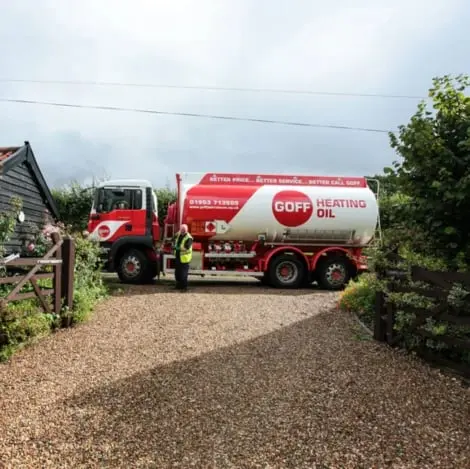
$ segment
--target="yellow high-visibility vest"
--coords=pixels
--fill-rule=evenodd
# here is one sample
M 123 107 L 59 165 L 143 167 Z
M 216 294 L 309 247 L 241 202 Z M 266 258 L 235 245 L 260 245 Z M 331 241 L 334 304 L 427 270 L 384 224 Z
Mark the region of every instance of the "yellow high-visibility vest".
M 192 244 L 189 249 L 184 249 L 184 245 L 187 239 L 193 239 L 190 233 L 186 233 L 183 237 L 183 238 L 180 244 L 180 259 L 181 263 L 190 263 L 192 259 Z M 175 241 L 175 246 L 174 255 L 177 256 L 176 247 L 178 243 L 179 238 L 181 235 L 178 231 Z

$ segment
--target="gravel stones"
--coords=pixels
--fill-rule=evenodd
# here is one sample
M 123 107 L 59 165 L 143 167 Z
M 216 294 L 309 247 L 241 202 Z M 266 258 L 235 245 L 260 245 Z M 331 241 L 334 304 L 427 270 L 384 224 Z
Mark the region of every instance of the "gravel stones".
M 470 393 L 456 381 L 405 355 L 368 340 L 358 340 L 358 325 L 347 315 L 333 309 L 338 295 L 310 290 L 284 292 L 261 287 L 258 283 L 201 281 L 188 293 L 172 292 L 168 286 L 133 287 L 101 304 L 90 323 L 60 332 L 17 354 L 9 363 L 0 366 L 0 467 L 11 468 L 242 468 L 460 468 L 470 468 Z

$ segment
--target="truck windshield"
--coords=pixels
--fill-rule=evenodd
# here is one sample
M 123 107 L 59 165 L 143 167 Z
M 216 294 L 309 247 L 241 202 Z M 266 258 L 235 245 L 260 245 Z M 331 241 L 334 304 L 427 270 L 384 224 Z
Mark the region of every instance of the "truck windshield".
M 106 188 L 107 187 L 98 189 L 95 199 L 96 211 L 99 213 L 106 213 L 115 210 L 138 210 L 142 209 L 142 204 L 143 198 L 141 189 L 130 189 Z

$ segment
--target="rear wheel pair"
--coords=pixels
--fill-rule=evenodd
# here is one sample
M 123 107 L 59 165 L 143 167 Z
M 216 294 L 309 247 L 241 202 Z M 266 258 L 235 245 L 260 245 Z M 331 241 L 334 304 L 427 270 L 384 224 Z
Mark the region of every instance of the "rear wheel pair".
M 328 257 L 321 261 L 314 272 L 315 277 L 310 279 L 310 273 L 303 263 L 293 255 L 285 255 L 277 256 L 270 264 L 268 272 L 262 280 L 263 283 L 268 283 L 273 286 L 279 288 L 299 288 L 304 285 L 311 283 L 314 279 L 317 280 L 321 287 L 328 290 L 338 290 L 344 287 L 348 282 L 351 277 L 350 263 L 345 257 Z

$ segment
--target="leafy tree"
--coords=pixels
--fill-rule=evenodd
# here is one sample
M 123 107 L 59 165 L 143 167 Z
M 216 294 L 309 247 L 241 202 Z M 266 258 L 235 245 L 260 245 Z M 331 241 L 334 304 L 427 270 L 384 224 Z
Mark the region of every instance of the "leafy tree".
M 176 190 L 171 189 L 167 186 L 156 190 L 155 191 L 157 197 L 158 205 L 158 216 L 160 225 L 163 225 L 168 209 L 169 204 L 176 202 Z
M 380 197 L 395 194 L 398 190 L 398 186 L 397 179 L 396 175 L 392 173 L 393 174 L 387 173 L 389 174 L 378 174 L 367 177 L 370 179 L 379 181 L 379 193 Z M 375 190 L 374 182 L 371 182 L 370 186 Z
M 381 226 L 384 237 L 384 241 L 388 244 L 396 244 L 403 241 L 405 237 L 408 238 L 413 236 L 409 229 L 409 207 L 411 203 L 410 197 L 399 191 L 396 174 L 378 174 L 368 178 L 379 181 L 380 187 L 378 201 L 379 205 Z M 372 181 L 369 186 L 375 190 Z
M 52 194 L 57 206 L 61 220 L 65 225 L 70 226 L 73 231 L 82 231 L 86 229 L 89 215 L 93 200 L 93 186 L 82 186 L 77 182 L 73 181 L 70 185 L 62 188 L 52 190 Z
M 423 100 L 407 125 L 400 126 L 397 134 L 390 133 L 391 145 L 400 157 L 402 161 L 395 161 L 392 168 L 385 168 L 385 173 L 396 186 L 397 190 L 408 199 L 408 229 L 424 235 L 414 244 L 417 250 L 439 256 L 446 260 L 449 267 L 457 267 L 461 262 L 470 263 L 470 224 L 467 220 L 470 212 L 470 97 L 464 93 L 470 84 L 469 76 L 460 75 L 454 78 L 447 75 L 433 80 L 433 85 L 429 92 L 432 103 L 432 111 Z

